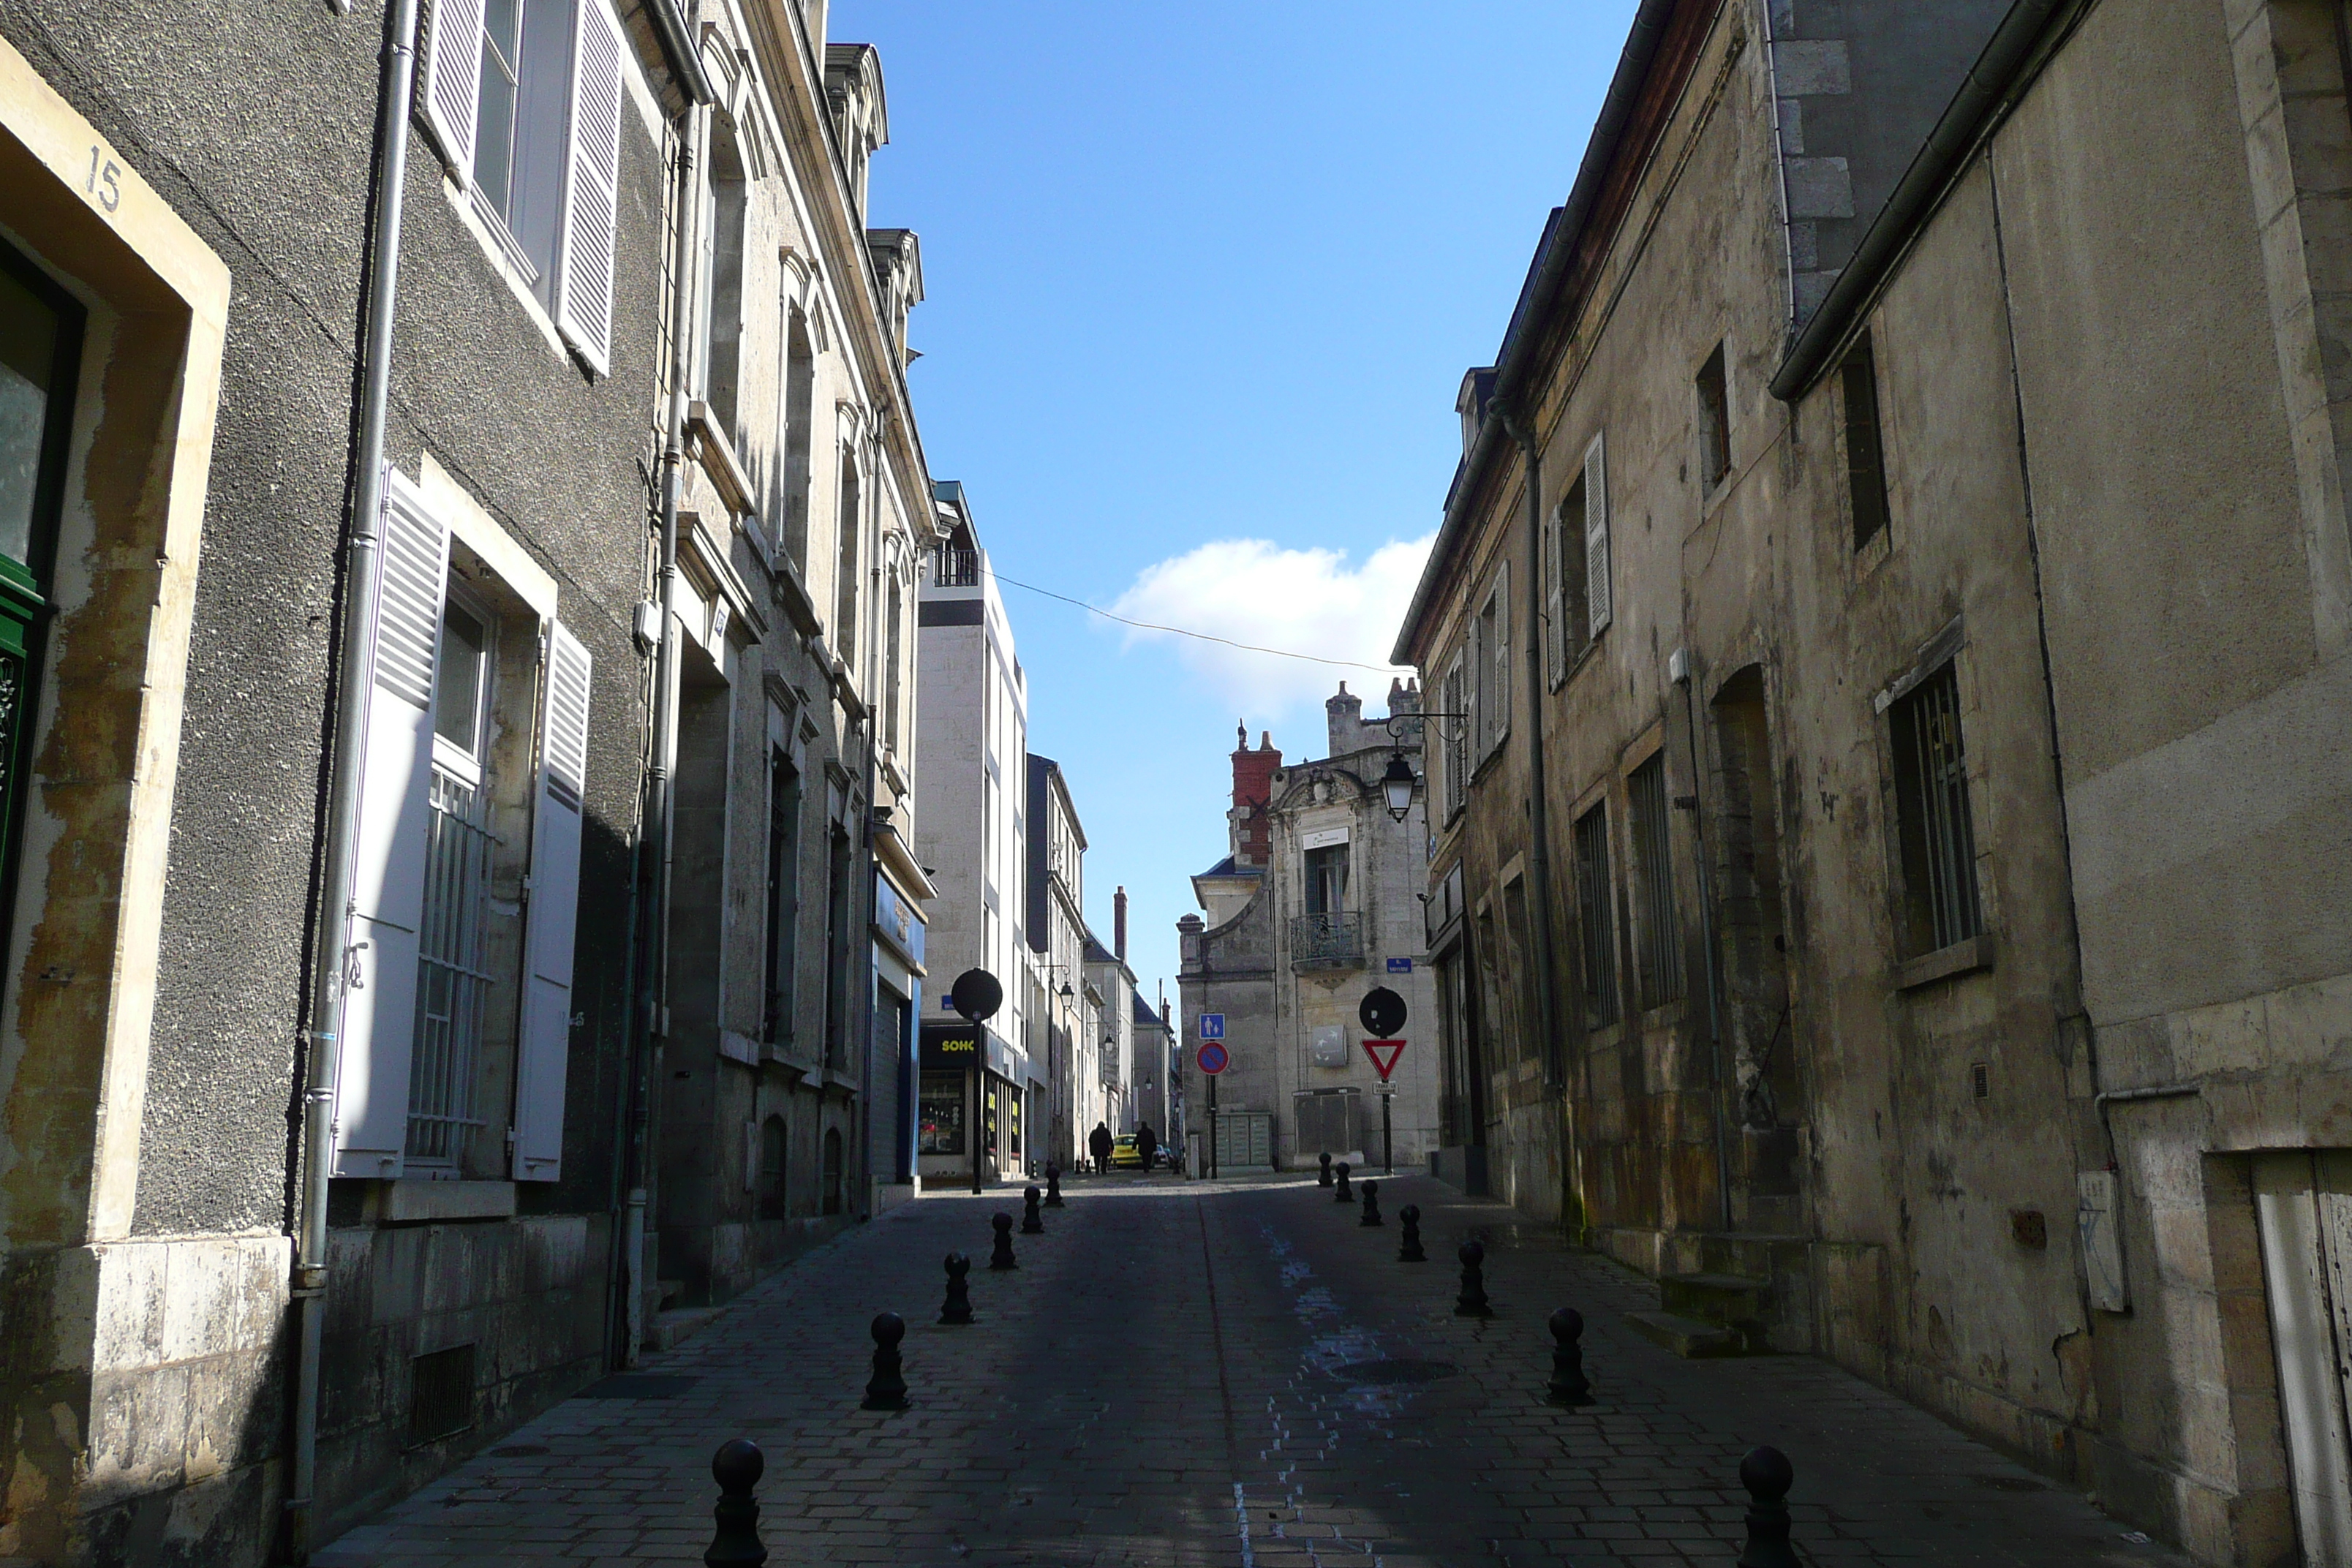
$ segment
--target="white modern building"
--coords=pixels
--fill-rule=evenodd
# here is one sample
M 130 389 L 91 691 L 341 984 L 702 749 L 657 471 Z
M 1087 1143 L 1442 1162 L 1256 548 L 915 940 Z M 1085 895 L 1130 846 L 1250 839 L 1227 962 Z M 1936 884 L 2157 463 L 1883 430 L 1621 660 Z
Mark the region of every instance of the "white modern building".
M 940 893 L 930 906 L 926 961 L 932 1002 L 922 1018 L 917 1148 L 922 1175 L 932 1184 L 972 1173 L 975 1156 L 986 1179 L 1029 1167 L 1033 1090 L 1045 1085 L 1045 1064 L 1033 1054 L 1031 955 L 1024 929 L 1027 869 L 1027 691 L 1009 619 L 961 483 L 943 480 L 934 488 L 941 540 L 929 553 L 919 591 L 918 721 L 924 782 L 938 807 L 924 814 L 916 837 L 918 855 Z M 977 1033 L 953 1009 L 948 994 L 957 976 L 971 967 L 986 970 L 1003 986 L 1002 1009 Z

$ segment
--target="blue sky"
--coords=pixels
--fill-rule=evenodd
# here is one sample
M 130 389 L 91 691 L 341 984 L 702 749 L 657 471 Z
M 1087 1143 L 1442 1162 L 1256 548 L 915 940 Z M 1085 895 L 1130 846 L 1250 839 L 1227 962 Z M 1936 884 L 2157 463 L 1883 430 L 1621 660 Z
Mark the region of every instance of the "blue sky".
M 1143 618 L 1326 657 L 1384 661 L 1460 449 L 1453 400 L 1464 369 L 1491 360 L 1548 211 L 1565 197 L 1630 22 L 1633 0 L 1557 0 L 1552 4 L 1134 3 L 1130 0 L 834 0 L 830 36 L 880 47 L 892 140 L 873 163 L 870 222 L 919 232 L 928 296 L 910 326 L 916 414 L 933 475 L 961 479 L 999 574 Z M 1296 758 L 1321 753 L 1324 699 L 1341 679 L 1381 711 L 1389 678 L 1135 635 L 1064 604 L 1005 589 L 1029 682 L 1031 747 L 1065 765 L 1087 835 L 1088 915 L 1108 942 L 1113 887 L 1129 889 L 1130 957 L 1147 995 L 1175 982 L 1175 920 L 1194 908 L 1187 878 L 1223 856 L 1236 720 Z

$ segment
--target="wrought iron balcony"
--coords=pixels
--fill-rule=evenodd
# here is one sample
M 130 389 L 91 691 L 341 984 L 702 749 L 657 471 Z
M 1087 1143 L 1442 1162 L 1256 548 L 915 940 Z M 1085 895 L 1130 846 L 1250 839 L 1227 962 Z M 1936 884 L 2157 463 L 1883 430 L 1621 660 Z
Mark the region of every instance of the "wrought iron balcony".
M 976 587 L 980 581 L 978 551 L 942 545 L 937 549 L 934 584 L 942 587 Z
M 1362 915 L 1353 912 L 1310 913 L 1294 917 L 1291 923 L 1291 960 L 1294 970 L 1361 968 L 1364 962 Z

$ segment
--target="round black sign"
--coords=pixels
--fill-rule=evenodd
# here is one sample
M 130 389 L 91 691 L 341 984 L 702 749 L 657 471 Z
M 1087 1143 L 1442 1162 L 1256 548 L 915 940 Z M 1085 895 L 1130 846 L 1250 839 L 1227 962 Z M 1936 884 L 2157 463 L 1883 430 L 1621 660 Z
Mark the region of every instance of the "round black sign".
M 1370 1035 L 1377 1038 L 1393 1037 L 1404 1026 L 1408 1014 L 1407 1004 L 1399 994 L 1384 986 L 1373 988 L 1363 997 L 1359 1009 L 1360 1019 Z
M 1000 1009 L 1003 997 L 1003 986 L 996 977 L 983 969 L 974 968 L 963 972 L 954 982 L 950 994 L 951 1003 L 957 1012 L 969 1021 L 979 1023 L 992 1016 Z

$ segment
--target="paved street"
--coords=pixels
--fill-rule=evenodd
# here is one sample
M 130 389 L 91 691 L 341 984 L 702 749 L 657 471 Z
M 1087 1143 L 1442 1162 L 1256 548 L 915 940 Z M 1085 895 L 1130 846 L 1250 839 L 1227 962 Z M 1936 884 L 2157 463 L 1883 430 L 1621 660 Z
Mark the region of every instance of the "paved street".
M 1414 1177 L 1381 1184 L 1387 1228 L 1368 1231 L 1308 1180 L 1225 1184 L 1117 1178 L 1076 1184 L 1044 1237 L 1018 1237 L 1020 1271 L 987 1273 L 988 1215 L 1018 1206 L 1017 1193 L 930 1196 L 803 1258 L 676 1351 L 551 1413 L 332 1546 L 318 1560 L 335 1568 L 698 1562 L 709 1537 L 709 1457 L 722 1439 L 748 1435 L 766 1451 L 761 1526 L 774 1563 L 954 1565 L 1510 1565 L 1733 1561 L 1740 1533 L 1739 1455 L 1768 1440 L 1793 1458 L 1798 1544 L 1821 1563 L 2154 1564 L 2180 1561 L 1903 1403 L 1806 1356 L 1684 1363 L 1630 1333 L 1618 1314 L 1654 1301 L 1644 1282 L 1515 1224 L 1511 1211 Z M 1588 1312 L 1587 1364 L 1600 1402 L 1572 1412 L 1545 1404 L 1549 1310 L 1566 1303 Z M 908 1412 L 862 1412 L 869 1316 L 887 1307 L 905 1315 Z M 1491 1321 L 1453 1317 L 1454 1245 L 1473 1232 L 1487 1241 Z M 937 1327 L 944 1252 L 973 1254 L 974 1326 Z M 1432 1263 L 1397 1264 L 1395 1212 L 1418 1202 Z

